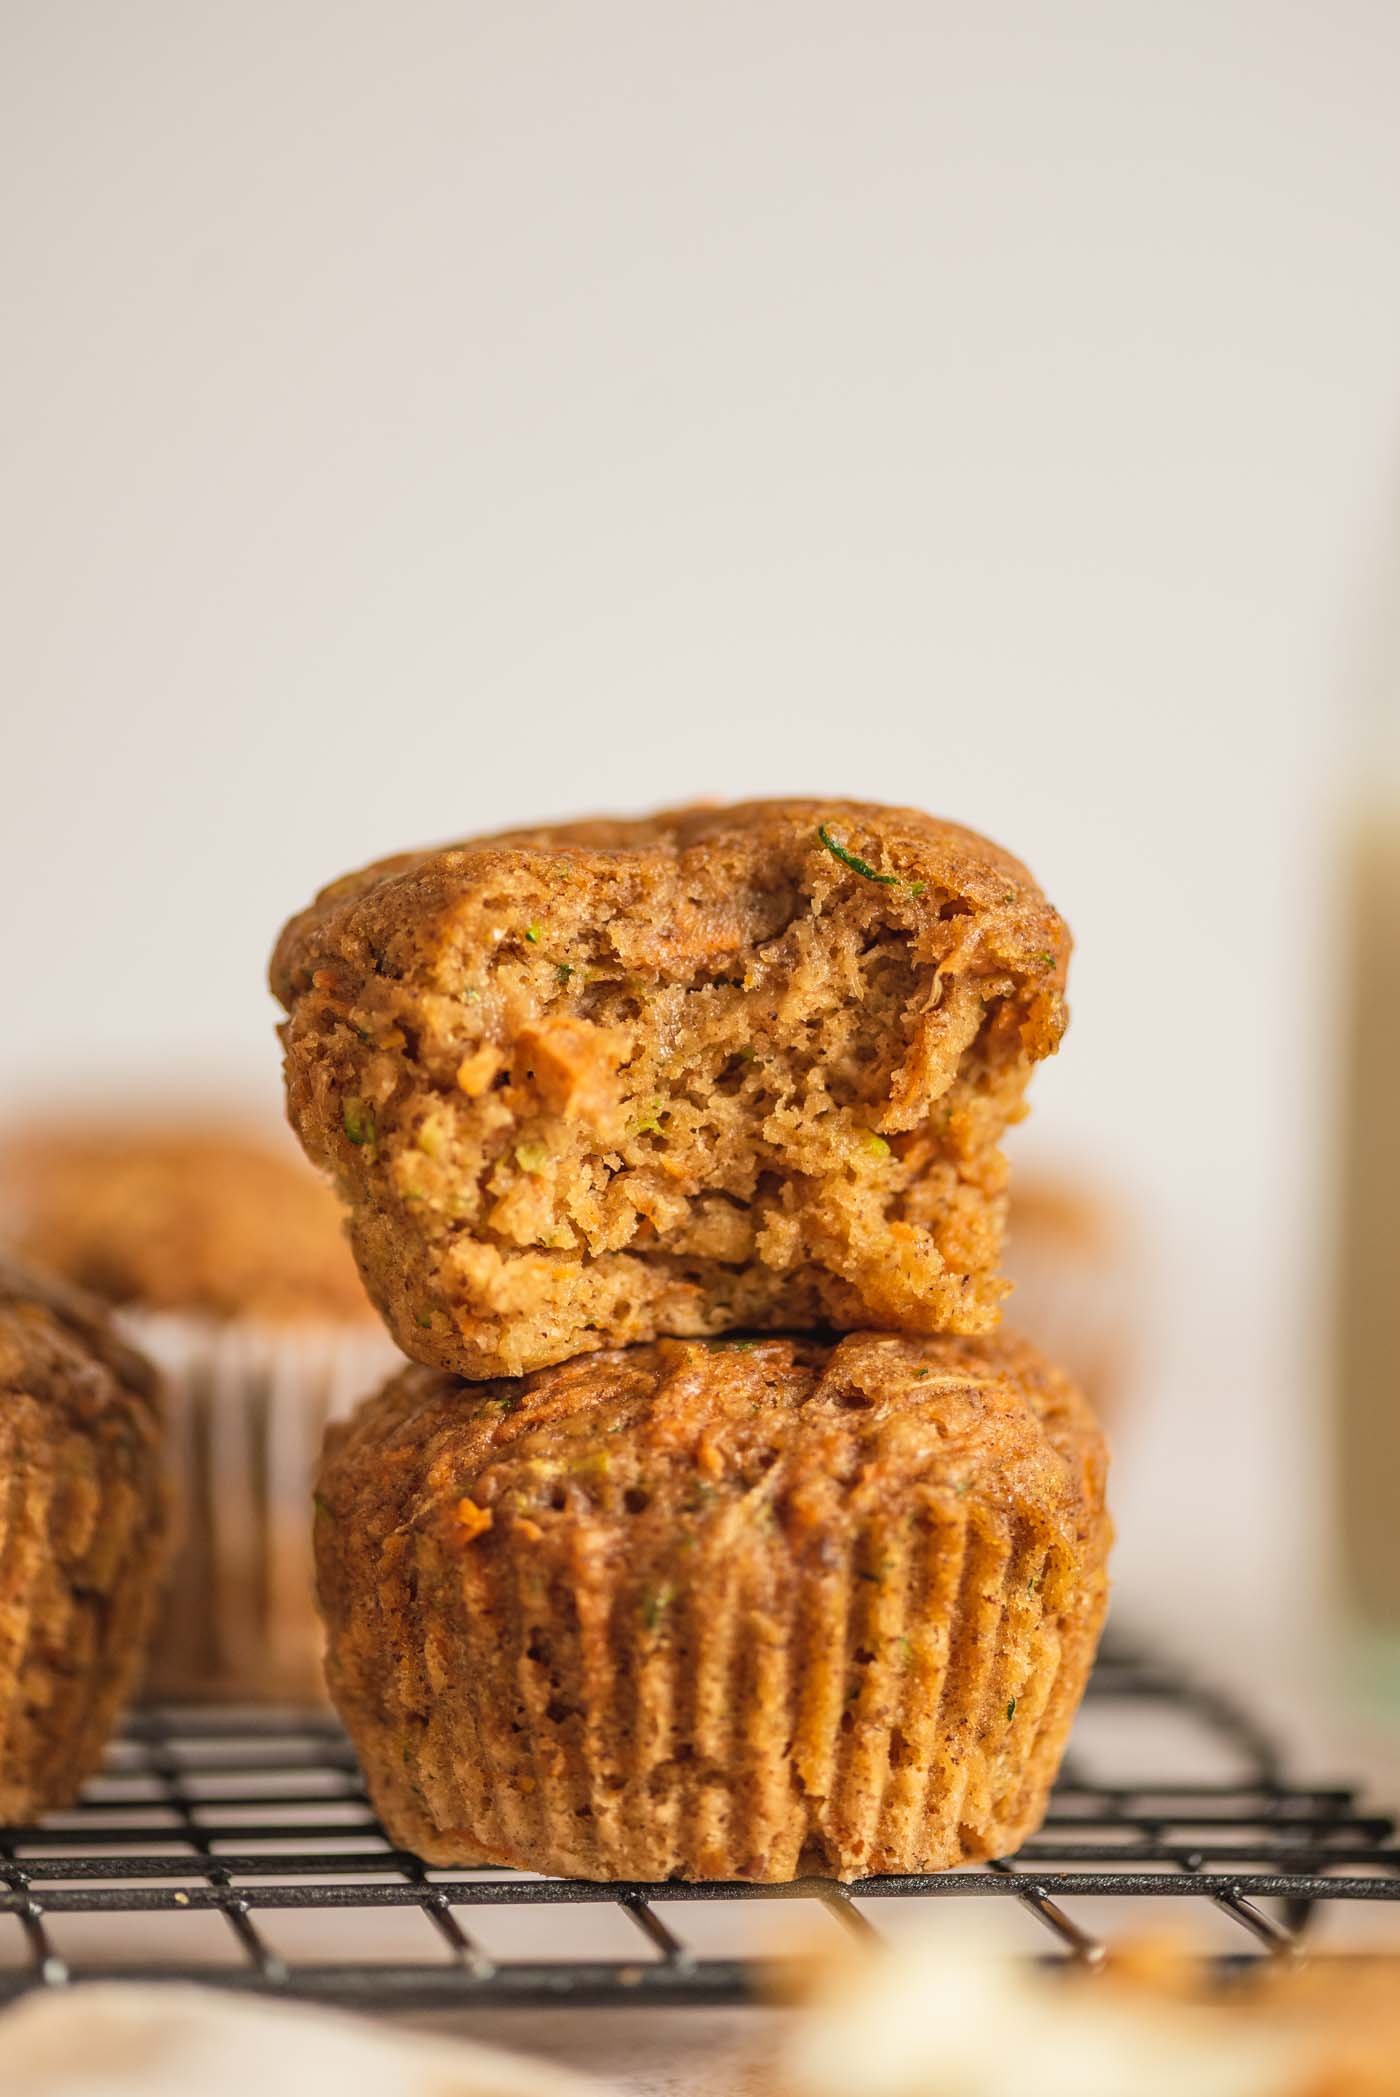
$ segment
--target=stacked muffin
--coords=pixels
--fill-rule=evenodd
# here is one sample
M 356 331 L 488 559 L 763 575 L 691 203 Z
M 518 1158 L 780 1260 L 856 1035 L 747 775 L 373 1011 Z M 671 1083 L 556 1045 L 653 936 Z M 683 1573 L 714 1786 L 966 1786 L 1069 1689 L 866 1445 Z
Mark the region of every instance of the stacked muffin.
M 791 801 L 517 832 L 384 862 L 333 885 L 285 929 L 275 956 L 291 1119 L 312 1159 L 337 1178 L 363 1278 L 412 1366 L 328 1438 L 317 1498 L 316 1545 L 330 1682 L 390 1834 L 436 1863 L 492 1862 L 586 1876 L 749 1878 L 939 1868 L 1011 1850 L 1038 1822 L 1091 1661 L 1106 1596 L 1103 1439 L 1082 1396 L 1025 1344 L 997 1338 L 1006 1174 L 998 1143 L 1063 1030 L 1068 931 L 1019 863 L 971 833 L 902 808 Z

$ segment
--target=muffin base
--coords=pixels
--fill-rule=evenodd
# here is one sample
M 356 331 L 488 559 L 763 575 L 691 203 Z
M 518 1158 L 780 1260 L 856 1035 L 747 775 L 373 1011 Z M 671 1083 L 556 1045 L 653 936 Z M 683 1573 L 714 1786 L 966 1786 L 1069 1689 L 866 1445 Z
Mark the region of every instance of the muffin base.
M 693 1531 L 680 1577 L 674 1548 L 619 1566 L 616 1534 L 577 1523 L 560 1539 L 518 1517 L 507 1549 L 457 1542 L 437 1531 L 389 1538 L 374 1587 L 362 1589 L 348 1632 L 330 1641 L 329 1686 L 353 1734 L 374 1803 L 392 1839 L 435 1865 L 488 1863 L 585 1878 L 789 1880 L 811 1871 L 847 1879 L 875 1873 L 937 1870 L 1010 1852 L 1039 1824 L 1090 1668 L 1106 1603 L 1106 1518 L 1084 1544 L 1049 1515 L 962 1500 L 954 1488 L 918 1485 L 893 1512 L 874 1504 L 848 1531 L 835 1524 L 794 1546 L 774 1516 L 743 1500 Z M 432 1616 L 419 1615 L 419 1596 L 433 1595 Z

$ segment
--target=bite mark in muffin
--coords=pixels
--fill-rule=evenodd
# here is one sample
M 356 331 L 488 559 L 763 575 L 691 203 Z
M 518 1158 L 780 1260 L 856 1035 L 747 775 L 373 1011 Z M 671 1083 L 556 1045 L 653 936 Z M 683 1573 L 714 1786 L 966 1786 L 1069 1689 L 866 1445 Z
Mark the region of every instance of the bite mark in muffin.
M 382 862 L 331 886 L 283 931 L 272 965 L 273 988 L 290 1016 L 283 1029 L 289 1116 L 312 1160 L 337 1176 L 365 1282 L 406 1354 L 475 1378 L 517 1373 L 604 1346 L 734 1329 L 886 1328 L 977 1333 L 994 1328 L 1004 1287 L 997 1270 L 1006 1196 L 1000 1136 L 1021 1114 L 1027 1078 L 1062 1035 L 1069 932 L 1020 863 L 970 832 L 910 810 L 828 801 L 780 801 L 521 831 Z

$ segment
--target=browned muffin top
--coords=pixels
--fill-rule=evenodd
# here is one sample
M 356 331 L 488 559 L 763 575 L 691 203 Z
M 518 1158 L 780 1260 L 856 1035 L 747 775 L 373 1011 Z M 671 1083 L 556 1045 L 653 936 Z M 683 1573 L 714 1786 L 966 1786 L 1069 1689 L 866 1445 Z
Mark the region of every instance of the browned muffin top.
M 233 1318 L 367 1320 L 372 1314 L 341 1230 L 335 1197 L 294 1156 L 280 1154 L 252 1132 L 228 1125 L 130 1121 L 111 1127 L 60 1124 L 12 1134 L 0 1143 L 0 1231 L 22 1255 L 114 1305 Z
M 836 801 L 780 801 L 521 831 L 385 861 L 334 884 L 285 928 L 272 962 L 272 985 L 291 1015 L 283 1031 L 290 1119 L 315 1163 L 334 1174 L 347 1202 L 359 1266 L 399 1345 L 414 1358 L 477 1378 L 532 1369 L 599 1346 L 736 1329 L 987 1330 L 997 1322 L 1004 1173 L 998 1139 L 1021 1112 L 1029 1071 L 1061 1038 L 1069 932 L 1020 863 L 968 831 L 910 810 Z
M 787 1337 L 655 1344 L 585 1356 L 517 1380 L 471 1385 L 440 1372 L 411 1367 L 329 1437 L 318 1502 L 324 1517 L 374 1532 L 442 1523 L 450 1541 L 467 1545 L 499 1523 L 525 1525 L 542 1539 L 599 1523 L 627 1551 L 709 1528 L 736 1515 L 781 1524 L 789 1542 L 827 1551 L 905 1488 L 1007 1508 L 1032 1507 L 1076 1538 L 1102 1520 L 1106 1459 L 1099 1427 L 1076 1387 L 1021 1340 L 860 1334 L 832 1340 Z
M 749 945 L 765 903 L 774 930 L 800 886 L 832 900 L 856 881 L 866 902 L 898 903 L 911 930 L 938 921 L 955 928 L 932 942 L 945 962 L 956 950 L 961 970 L 1026 977 L 1026 1019 L 1055 1039 L 1064 1027 L 1061 994 L 1070 945 L 1068 929 L 1019 860 L 971 830 L 908 808 L 835 800 L 784 799 L 719 806 L 700 804 L 636 819 L 600 818 L 504 831 L 442 847 L 388 856 L 328 885 L 283 930 L 270 965 L 273 992 L 286 1007 L 308 988 L 323 961 L 371 959 L 385 975 L 403 974 L 427 951 L 445 992 L 452 990 L 470 956 L 471 917 L 491 913 L 491 884 L 529 876 L 542 912 L 565 910 L 580 944 L 554 960 L 579 974 L 592 964 L 612 971 L 619 957 L 637 968 L 710 964 L 721 975 L 725 959 Z M 968 939 L 967 917 L 977 918 L 977 941 Z

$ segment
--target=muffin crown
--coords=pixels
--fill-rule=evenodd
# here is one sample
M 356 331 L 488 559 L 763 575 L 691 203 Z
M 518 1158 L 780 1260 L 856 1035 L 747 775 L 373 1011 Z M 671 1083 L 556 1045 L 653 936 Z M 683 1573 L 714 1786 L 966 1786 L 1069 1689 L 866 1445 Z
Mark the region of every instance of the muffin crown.
M 641 968 L 720 960 L 751 945 L 766 901 L 774 922 L 758 931 L 776 937 L 806 893 L 822 906 L 874 917 L 896 906 L 918 945 L 936 962 L 957 952 L 960 965 L 986 975 L 1008 970 L 1025 978 L 1028 1021 L 1045 1041 L 1034 1053 L 1047 1054 L 1066 1024 L 1062 996 L 1071 943 L 1069 929 L 1020 861 L 974 831 L 913 809 L 853 801 L 783 799 L 717 807 L 698 805 L 636 819 L 606 819 L 515 829 L 442 847 L 389 856 L 328 885 L 282 930 L 270 966 L 270 987 L 286 1009 L 315 986 L 317 970 L 338 960 L 400 978 L 426 965 L 450 993 L 467 945 L 499 920 L 503 895 L 568 925 L 573 944 L 558 966 L 615 965 L 619 958 Z M 969 918 L 977 919 L 977 953 L 968 952 Z
M 331 1430 L 321 1494 L 322 1510 L 364 1522 L 378 1500 L 393 1522 L 480 1534 L 495 1522 L 524 1521 L 547 1536 L 579 1525 L 615 1524 L 635 1541 L 743 1515 L 756 1525 L 778 1524 L 791 1542 L 830 1536 L 832 1523 L 856 1528 L 888 1502 L 910 1496 L 1027 1510 L 1077 1535 L 1102 1513 L 1105 1462 L 1098 1428 L 1076 1386 L 1013 1336 L 987 1342 L 861 1334 L 833 1341 L 799 1338 L 669 1341 L 586 1356 L 521 1379 L 474 1385 L 422 1368 L 408 1369 L 349 1423 Z M 398 1495 L 413 1480 L 407 1506 Z

